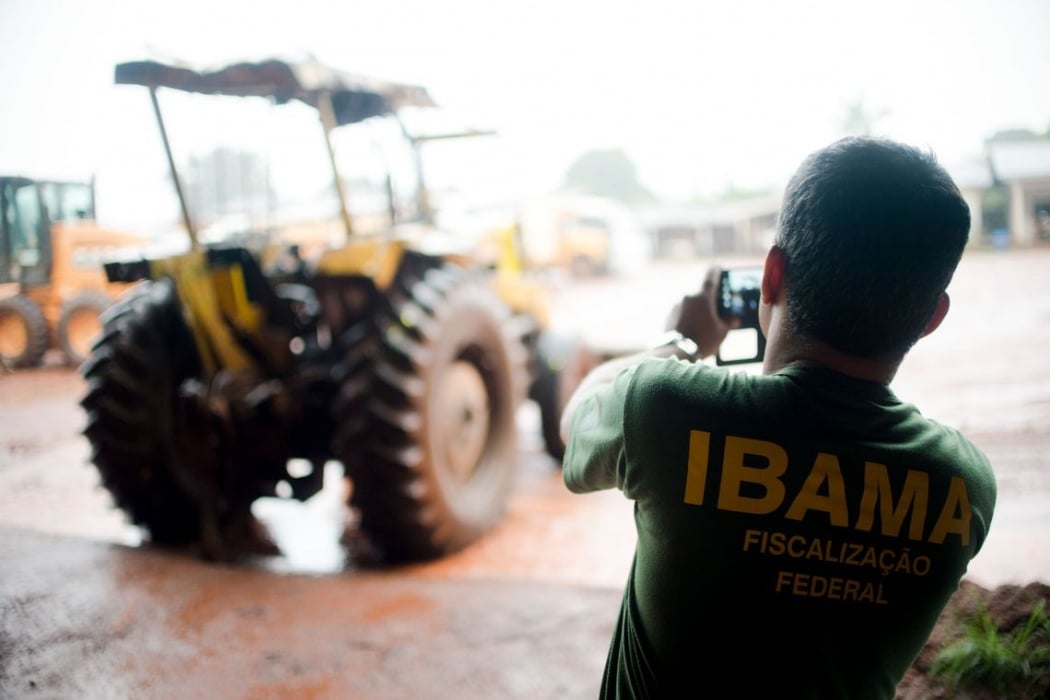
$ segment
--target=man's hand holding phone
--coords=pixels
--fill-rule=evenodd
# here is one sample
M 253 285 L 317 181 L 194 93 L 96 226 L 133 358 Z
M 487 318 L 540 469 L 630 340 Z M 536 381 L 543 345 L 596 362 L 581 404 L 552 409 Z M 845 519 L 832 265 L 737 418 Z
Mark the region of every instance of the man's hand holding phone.
M 698 293 L 685 295 L 674 307 L 667 321 L 666 328 L 680 333 L 695 342 L 699 349 L 698 356 L 705 357 L 716 354 L 720 345 L 730 331 L 739 325 L 735 319 L 722 317 L 718 311 L 718 299 L 719 283 L 723 270 L 717 265 L 709 268 Z

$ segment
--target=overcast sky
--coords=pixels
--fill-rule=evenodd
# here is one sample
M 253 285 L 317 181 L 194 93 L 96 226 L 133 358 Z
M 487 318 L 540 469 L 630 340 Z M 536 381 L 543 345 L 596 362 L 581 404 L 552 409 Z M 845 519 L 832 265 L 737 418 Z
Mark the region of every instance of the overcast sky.
M 425 85 L 441 104 L 501 132 L 507 159 L 522 184 L 535 189 L 557 186 L 573 159 L 590 148 L 623 148 L 638 165 L 644 185 L 670 198 L 719 192 L 730 183 L 745 187 L 780 186 L 803 155 L 841 135 L 848 103 L 858 100 L 880 115 L 876 132 L 933 149 L 947 163 L 980 154 L 984 137 L 1003 128 L 1050 128 L 1050 2 L 1039 0 L 740 1 L 648 0 L 641 2 L 547 0 L 513 3 L 495 0 L 249 1 L 0 0 L 0 169 L 34 175 L 97 175 L 110 194 L 100 209 L 115 220 L 131 209 L 146 157 L 159 158 L 159 145 L 145 90 L 111 84 L 115 62 L 158 56 L 202 63 L 308 52 L 337 67 Z

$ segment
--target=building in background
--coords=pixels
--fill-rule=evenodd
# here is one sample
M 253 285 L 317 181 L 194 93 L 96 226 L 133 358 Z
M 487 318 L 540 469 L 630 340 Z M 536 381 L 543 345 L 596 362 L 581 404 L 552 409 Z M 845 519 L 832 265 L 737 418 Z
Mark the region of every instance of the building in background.
M 994 180 L 1007 188 L 1008 193 L 1007 216 L 1007 228 L 1013 245 L 1024 247 L 1042 243 L 1050 243 L 1050 140 L 994 143 L 989 146 L 988 161 Z
M 748 255 L 764 253 L 772 243 L 781 200 L 780 192 L 770 194 L 711 204 L 684 205 L 657 204 L 638 209 L 638 218 L 650 239 L 654 255 L 659 258 L 710 257 L 724 255 Z
M 952 165 L 949 170 L 970 206 L 972 223 L 970 244 L 997 247 L 1029 247 L 1050 242 L 1050 140 L 1040 139 L 989 141 L 984 157 Z
M 984 156 L 946 165 L 971 210 L 970 245 L 984 247 L 1028 247 L 1050 244 L 1050 140 L 1034 138 L 1022 140 L 989 141 Z M 782 192 L 737 200 L 695 205 L 655 204 L 637 209 L 638 219 L 650 239 L 654 255 L 662 258 L 707 257 L 762 254 L 772 245 Z

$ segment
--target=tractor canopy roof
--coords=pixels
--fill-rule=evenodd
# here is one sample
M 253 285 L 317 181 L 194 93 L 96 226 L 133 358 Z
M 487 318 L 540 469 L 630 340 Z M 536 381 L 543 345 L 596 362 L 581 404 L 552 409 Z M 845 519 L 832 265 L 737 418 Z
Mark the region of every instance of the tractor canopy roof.
M 424 87 L 396 83 L 330 68 L 312 59 L 297 61 L 271 59 L 258 62 L 241 62 L 214 69 L 200 70 L 181 65 L 171 65 L 149 60 L 120 63 L 115 67 L 115 83 L 142 85 L 152 88 L 163 87 L 201 94 L 266 97 L 281 103 L 298 100 L 317 109 L 325 95 L 329 95 L 337 127 L 395 112 L 404 107 L 431 107 L 435 104 Z

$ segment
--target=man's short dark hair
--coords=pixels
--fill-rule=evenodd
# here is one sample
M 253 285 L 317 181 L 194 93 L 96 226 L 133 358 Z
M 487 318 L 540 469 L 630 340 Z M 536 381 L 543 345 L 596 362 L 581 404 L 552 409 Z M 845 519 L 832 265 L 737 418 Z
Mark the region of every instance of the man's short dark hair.
M 787 185 L 775 242 L 786 257 L 785 294 L 788 317 L 798 333 L 851 355 L 872 358 L 903 354 L 920 338 L 953 274 L 967 241 L 970 223 L 969 209 L 951 178 L 930 153 L 887 140 L 850 137 L 809 155 Z

